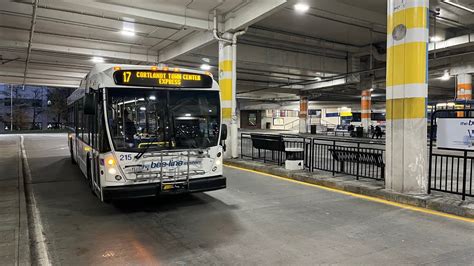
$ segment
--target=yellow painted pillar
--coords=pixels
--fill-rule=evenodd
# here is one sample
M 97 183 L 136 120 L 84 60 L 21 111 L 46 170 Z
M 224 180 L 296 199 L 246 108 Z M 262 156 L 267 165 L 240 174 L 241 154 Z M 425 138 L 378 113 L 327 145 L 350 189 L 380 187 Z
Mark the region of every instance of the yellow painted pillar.
M 361 96 L 361 124 L 364 129 L 365 132 L 369 132 L 371 121 L 371 90 L 369 89 L 367 90 L 363 90 Z
M 226 143 L 226 150 L 224 154 L 226 158 L 231 158 L 231 143 L 232 139 L 230 135 L 233 110 L 232 109 L 233 92 L 232 89 L 232 70 L 233 66 L 232 55 L 232 45 L 221 41 L 219 44 L 219 84 L 221 92 L 221 103 L 222 119 L 222 123 L 227 125 L 228 131 L 228 135 Z
M 428 29 L 428 14 L 429 0 L 388 0 L 387 49 L 386 108 L 386 188 L 394 191 L 408 193 L 426 193 L 427 189 L 427 121 L 426 117 L 427 91 L 427 77 L 428 65 L 427 61 Z

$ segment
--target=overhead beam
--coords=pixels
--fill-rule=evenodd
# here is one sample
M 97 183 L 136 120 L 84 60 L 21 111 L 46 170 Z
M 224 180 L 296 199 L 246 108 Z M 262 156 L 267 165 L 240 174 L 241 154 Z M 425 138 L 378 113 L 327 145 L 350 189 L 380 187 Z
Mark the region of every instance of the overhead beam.
M 37 11 L 39 0 L 35 0 L 34 3 L 32 15 L 31 26 L 29 34 L 29 39 L 28 43 L 27 54 L 24 71 L 24 78 L 25 80 L 27 76 L 29 63 L 31 52 L 33 42 L 33 38 L 35 30 L 37 14 Z
M 217 26 L 224 31 L 235 31 L 241 28 L 244 28 L 252 24 L 276 11 L 278 8 L 283 6 L 288 0 L 260 0 L 258 1 L 251 1 L 236 12 L 231 12 L 226 15 L 224 25 Z M 199 33 L 198 36 L 194 35 L 183 39 L 178 42 L 171 45 L 166 48 L 161 50 L 159 60 L 162 63 L 209 44 L 216 41 L 209 30 L 204 33 Z
M 68 87 L 77 88 L 79 85 L 80 81 L 70 80 L 60 80 L 52 78 L 28 78 L 25 80 L 25 84 L 28 85 L 51 86 L 49 87 Z M 21 76 L 16 76 L 0 74 L 0 83 L 15 84 L 19 84 L 17 85 L 23 84 L 23 77 Z
M 274 12 L 278 10 L 278 8 L 283 7 L 287 2 L 287 0 L 261 0 L 257 1 L 251 1 L 246 5 L 241 8 L 235 12 L 231 12 L 225 16 L 224 28 L 224 32 L 232 32 L 249 26 L 260 20 L 261 20 L 270 15 Z
M 204 19 L 189 17 L 162 12 L 156 11 L 151 11 L 146 9 L 124 6 L 120 5 L 101 2 L 90 0 L 83 0 L 79 1 L 75 0 L 61 0 L 64 2 L 85 7 L 105 11 L 107 12 L 112 11 L 117 13 L 121 13 L 125 15 L 148 19 L 179 25 L 183 27 L 187 27 L 197 29 L 206 30 L 210 29 L 212 23 L 208 20 Z
M 92 56 L 97 56 L 116 59 L 131 60 L 137 61 L 146 62 L 156 63 L 158 59 L 156 55 L 152 55 L 132 53 L 114 51 L 99 49 L 82 48 L 78 47 L 72 47 L 60 45 L 47 44 L 37 43 L 32 43 L 32 49 L 41 51 L 56 52 L 70 54 L 74 54 Z M 5 40 L 0 40 L 0 48 L 28 48 L 28 43 L 26 42 Z
M 164 49 L 159 52 L 159 56 L 158 58 L 159 62 L 165 62 L 175 58 L 180 55 L 185 54 L 194 50 L 200 48 L 209 44 L 215 41 L 212 32 L 208 31 L 202 33 L 198 33 L 191 36 L 187 37 L 180 41 Z

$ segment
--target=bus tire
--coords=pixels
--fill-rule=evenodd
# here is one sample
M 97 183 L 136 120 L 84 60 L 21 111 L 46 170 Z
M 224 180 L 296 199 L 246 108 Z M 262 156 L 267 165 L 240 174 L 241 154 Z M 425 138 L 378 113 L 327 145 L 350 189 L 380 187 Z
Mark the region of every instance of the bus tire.
M 69 141 L 70 153 L 71 163 L 75 165 L 76 163 L 77 165 L 77 163 L 74 157 L 73 149 L 72 140 Z

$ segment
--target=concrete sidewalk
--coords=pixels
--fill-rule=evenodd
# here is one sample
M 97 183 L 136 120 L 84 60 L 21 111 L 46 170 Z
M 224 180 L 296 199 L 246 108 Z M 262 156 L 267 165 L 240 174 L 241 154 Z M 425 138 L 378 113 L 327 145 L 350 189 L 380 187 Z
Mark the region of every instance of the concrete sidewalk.
M 30 254 L 28 228 L 26 203 L 25 198 L 23 176 L 20 170 L 21 168 L 19 153 L 19 149 L 20 137 L 14 135 L 2 136 L 0 138 L 0 265 L 30 265 Z
M 321 171 L 317 170 L 311 173 L 307 171 L 290 171 L 274 164 L 265 164 L 262 162 L 238 159 L 230 159 L 225 161 L 225 164 L 275 175 L 326 187 L 377 198 L 390 201 L 428 209 L 468 218 L 474 218 L 474 199 L 468 198 L 463 202 L 460 197 L 454 195 L 434 192 L 429 195 L 414 195 L 398 193 L 384 189 L 384 182 L 375 180 L 362 178 L 358 180 L 353 176 L 341 174 L 336 174 L 334 177 L 331 172 Z

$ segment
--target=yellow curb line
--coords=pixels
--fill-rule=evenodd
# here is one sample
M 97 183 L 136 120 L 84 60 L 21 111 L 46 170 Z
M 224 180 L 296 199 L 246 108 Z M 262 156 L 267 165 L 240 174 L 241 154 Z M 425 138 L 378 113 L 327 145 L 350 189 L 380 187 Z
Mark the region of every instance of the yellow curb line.
M 474 223 L 474 219 L 459 216 L 419 207 L 404 204 L 390 201 L 374 197 L 363 195 L 345 191 L 338 189 L 326 187 L 319 185 L 304 182 L 285 177 L 279 176 L 258 171 L 235 166 L 225 163 L 224 166 L 240 170 L 254 173 L 267 176 L 278 179 L 307 186 L 314 187 L 328 191 L 336 192 L 337 193 L 346 195 L 371 201 L 393 206 L 414 211 L 419 212 L 425 213 L 437 216 L 458 220 L 471 223 Z

